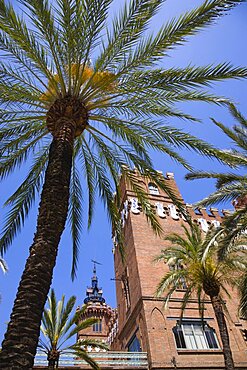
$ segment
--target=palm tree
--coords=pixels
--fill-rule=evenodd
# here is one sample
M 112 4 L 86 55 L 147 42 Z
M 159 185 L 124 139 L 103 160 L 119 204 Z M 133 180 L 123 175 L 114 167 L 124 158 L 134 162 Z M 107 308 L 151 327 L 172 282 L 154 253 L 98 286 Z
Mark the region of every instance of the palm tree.
M 151 148 L 167 154 L 188 168 L 188 163 L 176 152 L 176 148 L 189 148 L 208 155 L 216 155 L 214 148 L 186 133 L 163 123 L 161 119 L 175 117 L 191 120 L 195 118 L 175 108 L 175 103 L 183 101 L 202 101 L 224 105 L 228 100 L 206 92 L 204 87 L 214 81 L 247 76 L 246 68 L 236 68 L 226 63 L 196 67 L 162 69 L 156 65 L 172 48 L 185 42 L 187 36 L 193 35 L 245 0 L 207 0 L 200 6 L 176 19 L 169 20 L 154 36 L 146 33 L 150 21 L 164 1 L 160 0 L 133 0 L 121 10 L 108 28 L 107 19 L 110 0 L 20 0 L 25 12 L 20 16 L 9 3 L 0 0 L 0 49 L 6 58 L 0 62 L 0 97 L 1 111 L 0 156 L 1 160 L 0 175 L 3 179 L 18 168 L 29 159 L 32 163 L 29 173 L 16 191 L 5 203 L 10 208 L 0 242 L 0 252 L 4 253 L 21 227 L 35 199 L 41 193 L 36 233 L 21 280 L 0 356 L 0 368 L 19 367 L 31 369 L 38 341 L 42 313 L 51 283 L 59 242 L 68 215 L 73 241 L 73 260 L 72 275 L 75 275 L 82 215 L 82 190 L 88 189 L 88 225 L 90 226 L 97 192 L 107 207 L 108 213 L 121 247 L 122 237 L 118 208 L 120 196 L 118 186 L 118 175 L 120 171 L 128 178 L 149 221 L 157 233 L 162 230 L 148 202 L 147 197 L 128 168 L 134 166 L 176 201 L 175 196 L 167 184 L 152 168 L 152 163 L 147 151 Z M 116 189 L 116 203 L 112 194 Z
M 45 339 L 39 339 L 39 347 L 43 352 L 47 354 L 48 366 L 49 368 L 53 369 L 58 367 L 60 355 L 65 351 L 72 353 L 86 361 L 93 369 L 98 370 L 99 368 L 97 364 L 88 354 L 84 348 L 89 345 L 105 349 L 109 348 L 101 341 L 90 339 L 81 340 L 77 343 L 72 345 L 64 345 L 68 340 L 80 331 L 89 327 L 98 321 L 96 318 L 89 318 L 78 323 L 80 315 L 86 310 L 86 304 L 82 309 L 78 311 L 70 318 L 71 314 L 76 302 L 76 296 L 71 296 L 66 305 L 64 301 L 65 297 L 63 295 L 61 300 L 57 302 L 54 290 L 52 288 L 50 296 L 48 296 L 48 308 L 45 308 L 42 319 L 41 331 L 43 334 Z
M 237 208 L 241 209 L 245 208 L 245 214 L 247 209 L 247 178 L 245 174 L 237 173 L 218 173 L 198 171 L 199 172 L 193 172 L 186 175 L 186 179 L 190 180 L 206 178 L 212 178 L 217 179 L 216 186 L 217 190 L 204 199 L 196 203 L 197 206 L 206 206 L 225 201 L 232 201 Z M 245 171 L 247 164 L 247 120 L 236 108 L 232 103 L 229 107 L 233 117 L 238 122 L 231 128 L 213 119 L 212 120 L 223 132 L 228 138 L 232 140 L 234 147 L 230 150 L 221 150 L 218 154 L 221 159 L 225 158 L 229 165 L 240 168 L 238 169 Z M 243 215 L 243 212 L 239 213 Z
M 210 230 L 204 239 L 197 224 L 190 224 L 190 228 L 183 226 L 185 237 L 175 233 L 168 235 L 165 239 L 173 244 L 160 252 L 162 253 L 156 258 L 156 261 L 163 261 L 174 268 L 164 275 L 157 288 L 156 294 L 159 296 L 166 292 L 165 302 L 168 302 L 171 296 L 182 284 L 186 284 L 186 290 L 183 299 L 181 316 L 185 309 L 191 296 L 196 295 L 200 314 L 203 320 L 204 305 L 205 303 L 205 295 L 210 297 L 219 329 L 223 350 L 225 365 L 226 370 L 234 370 L 234 364 L 231 351 L 228 332 L 223 309 L 225 307 L 224 296 L 230 297 L 228 290 L 229 286 L 234 287 L 239 287 L 241 279 L 245 273 L 247 265 L 246 256 L 243 251 L 242 245 L 235 244 L 225 257 L 223 261 L 218 259 L 218 249 L 224 238 L 222 238 L 222 229 Z

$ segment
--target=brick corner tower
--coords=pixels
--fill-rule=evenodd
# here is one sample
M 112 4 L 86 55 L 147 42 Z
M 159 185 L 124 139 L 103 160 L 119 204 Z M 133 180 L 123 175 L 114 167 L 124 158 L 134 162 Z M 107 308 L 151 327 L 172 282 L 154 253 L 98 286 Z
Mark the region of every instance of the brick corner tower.
M 155 290 L 162 277 L 169 268 L 167 264 L 154 262 L 154 258 L 167 246 L 168 242 L 155 235 L 150 227 L 134 193 L 124 176 L 121 176 L 119 185 L 122 197 L 120 207 L 125 246 L 125 256 L 123 260 L 116 241 L 114 237 L 114 261 L 116 280 L 116 287 L 118 318 L 118 334 L 112 345 L 114 349 L 121 351 L 140 352 L 148 352 L 149 369 L 178 369 L 182 370 L 191 369 L 200 370 L 223 369 L 224 365 L 219 333 L 213 310 L 209 300 L 206 302 L 205 309 L 204 325 L 203 326 L 198 311 L 198 305 L 195 299 L 190 301 L 185 311 L 181 326 L 180 324 L 181 304 L 187 287 L 183 287 L 174 293 L 167 307 L 164 307 L 162 298 L 155 297 Z M 133 173 L 138 183 L 146 192 L 166 235 L 174 232 L 183 235 L 182 225 L 187 222 L 166 193 L 135 171 Z M 247 326 L 245 321 L 238 317 L 237 308 L 238 304 L 237 296 L 233 294 L 233 299 L 227 302 L 230 316 L 227 320 L 230 338 L 236 369 L 247 369 L 246 341 L 247 337 Z M 212 207 L 208 213 L 205 208 L 195 211 L 190 205 L 186 205 L 176 184 L 173 173 L 169 172 L 165 177 L 167 184 L 184 203 L 193 221 L 197 223 L 205 234 L 211 224 L 216 228 L 222 219 L 217 209 Z M 157 171 L 157 176 L 163 176 L 161 172 Z

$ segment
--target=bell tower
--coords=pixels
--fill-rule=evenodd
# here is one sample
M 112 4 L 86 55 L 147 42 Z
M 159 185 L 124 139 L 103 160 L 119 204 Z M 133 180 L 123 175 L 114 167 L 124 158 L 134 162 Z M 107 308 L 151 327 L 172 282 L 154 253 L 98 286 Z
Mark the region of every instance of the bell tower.
M 162 238 L 155 235 L 148 223 L 145 215 L 133 191 L 124 176 L 121 176 L 119 185 L 122 198 L 120 208 L 125 247 L 125 258 L 123 259 L 118 247 L 117 241 L 113 236 L 114 248 L 114 257 L 118 318 L 118 335 L 112 346 L 120 351 L 141 352 L 147 352 L 150 369 L 203 369 L 208 370 L 212 368 L 223 369 L 224 365 L 219 333 L 213 310 L 209 300 L 206 302 L 204 322 L 207 329 L 203 329 L 200 320 L 197 301 L 192 298 L 184 314 L 183 325 L 179 326 L 180 321 L 181 305 L 186 289 L 186 285 L 174 292 L 167 307 L 164 307 L 162 298 L 155 297 L 155 290 L 162 277 L 170 268 L 162 262 L 155 263 L 154 258 L 170 243 Z M 167 194 L 147 179 L 141 176 L 137 171 L 132 171 L 138 183 L 148 195 L 149 200 L 163 229 L 164 236 L 174 232 L 183 235 L 183 230 L 181 226 L 187 222 Z M 235 361 L 242 369 L 247 368 L 246 346 L 240 329 L 245 327 L 246 323 L 237 316 L 237 303 L 236 298 L 229 302 L 228 308 L 231 314 L 231 318 L 228 322 L 231 342 Z M 170 172 L 163 178 L 167 185 L 184 204 L 193 221 L 200 225 L 202 232 L 206 232 L 210 226 L 217 227 L 223 219 L 216 208 L 211 208 L 209 213 L 206 209 L 194 210 L 191 205 L 186 205 L 174 179 L 174 174 Z M 157 172 L 157 176 L 163 176 L 161 172 Z
M 113 323 L 115 322 L 116 314 L 115 310 L 105 303 L 105 299 L 103 296 L 103 290 L 98 285 L 98 279 L 96 271 L 96 261 L 93 261 L 94 264 L 93 269 L 93 275 L 91 279 L 91 284 L 86 290 L 86 296 L 84 300 L 84 305 L 86 305 L 84 312 L 80 315 L 80 319 L 82 320 L 93 317 L 98 319 L 98 322 L 94 324 L 88 328 L 82 330 L 78 333 L 77 340 L 89 338 L 92 339 L 103 340 L 101 341 L 107 342 L 108 340 L 109 332 L 111 328 Z

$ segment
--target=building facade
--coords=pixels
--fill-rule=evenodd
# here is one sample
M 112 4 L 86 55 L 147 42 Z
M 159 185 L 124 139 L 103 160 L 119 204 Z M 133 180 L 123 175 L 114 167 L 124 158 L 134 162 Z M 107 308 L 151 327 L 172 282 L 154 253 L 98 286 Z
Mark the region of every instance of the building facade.
M 219 333 L 213 309 L 209 300 L 205 304 L 204 329 L 199 316 L 197 300 L 191 299 L 184 313 L 182 325 L 178 325 L 181 312 L 181 305 L 185 289 L 178 290 L 172 296 L 167 307 L 164 308 L 163 299 L 155 297 L 154 293 L 159 282 L 169 267 L 162 262 L 154 264 L 154 258 L 170 243 L 156 236 L 147 222 L 145 215 L 142 211 L 133 192 L 123 176 L 120 183 L 122 197 L 121 212 L 126 254 L 124 263 L 116 242 L 114 250 L 114 260 L 116 279 L 116 287 L 118 318 L 118 335 L 110 347 L 115 350 L 128 351 L 143 351 L 148 353 L 149 369 L 223 369 L 224 365 Z M 136 172 L 135 175 L 140 186 L 148 193 L 150 202 L 154 208 L 162 226 L 165 235 L 175 232 L 182 235 L 183 231 L 181 227 L 186 221 L 166 194 Z M 246 322 L 238 317 L 238 298 L 236 292 L 231 292 L 232 298 L 227 304 L 230 316 L 226 317 L 229 331 L 231 346 L 233 353 L 236 368 L 247 369 Z M 211 225 L 217 227 L 222 219 L 217 209 L 211 208 L 209 213 L 204 209 L 194 211 L 192 207 L 187 204 L 187 210 L 193 220 L 201 226 L 202 231 L 206 232 Z M 168 185 L 179 198 L 183 200 L 175 181 L 173 173 L 167 173 L 165 179 Z M 223 215 L 229 211 L 223 211 Z

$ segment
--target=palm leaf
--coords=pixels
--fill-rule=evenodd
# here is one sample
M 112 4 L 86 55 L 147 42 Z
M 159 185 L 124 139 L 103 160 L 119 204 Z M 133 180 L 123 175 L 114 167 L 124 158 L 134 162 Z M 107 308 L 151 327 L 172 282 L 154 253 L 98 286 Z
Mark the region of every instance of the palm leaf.
M 68 219 L 70 224 L 71 229 L 72 241 L 73 245 L 72 250 L 73 250 L 72 265 L 71 276 L 73 281 L 76 276 L 77 263 L 78 259 L 80 243 L 80 235 L 82 228 L 82 214 L 83 196 L 81 184 L 78 172 L 75 165 L 75 157 L 74 160 L 71 175 L 70 198 L 69 207 Z

